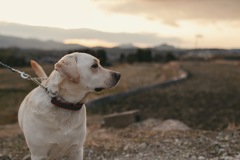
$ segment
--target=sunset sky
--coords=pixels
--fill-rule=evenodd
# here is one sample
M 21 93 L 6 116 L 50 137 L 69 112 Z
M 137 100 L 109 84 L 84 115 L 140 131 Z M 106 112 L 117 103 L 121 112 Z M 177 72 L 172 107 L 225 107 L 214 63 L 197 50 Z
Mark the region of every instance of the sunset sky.
M 17 23 L 36 26 L 44 26 L 68 29 L 87 28 L 106 32 L 117 33 L 124 33 L 145 34 L 154 36 L 159 38 L 166 39 L 168 44 L 183 48 L 196 48 L 194 47 L 204 48 L 208 47 L 212 48 L 216 47 L 223 48 L 240 48 L 240 0 L 17 0 L 0 0 L 0 22 L 4 22 Z M 102 39 L 69 39 L 65 41 L 69 43 L 73 42 L 91 45 L 99 45 L 113 46 L 118 44 Z M 129 42 L 142 47 L 158 45 L 158 42 L 151 41 L 142 43 L 137 42 Z

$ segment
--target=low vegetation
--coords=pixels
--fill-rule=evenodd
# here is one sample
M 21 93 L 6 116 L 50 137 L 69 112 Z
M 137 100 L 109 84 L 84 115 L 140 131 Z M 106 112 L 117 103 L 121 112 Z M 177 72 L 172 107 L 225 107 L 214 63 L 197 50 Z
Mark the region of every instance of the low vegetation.
M 140 109 L 144 118 L 149 118 L 151 117 L 163 119 L 177 119 L 182 121 L 191 127 L 196 129 L 213 130 L 221 130 L 226 128 L 230 124 L 240 124 L 240 112 L 238 112 L 240 104 L 240 66 L 235 63 L 231 64 L 227 63 L 227 64 L 211 62 L 181 62 L 182 67 L 190 73 L 190 77 L 184 81 L 167 87 L 155 88 L 147 92 L 143 92 L 126 97 L 122 97 L 118 99 L 97 107 L 93 108 L 95 113 L 104 114 L 115 112 L 119 112 L 134 109 Z

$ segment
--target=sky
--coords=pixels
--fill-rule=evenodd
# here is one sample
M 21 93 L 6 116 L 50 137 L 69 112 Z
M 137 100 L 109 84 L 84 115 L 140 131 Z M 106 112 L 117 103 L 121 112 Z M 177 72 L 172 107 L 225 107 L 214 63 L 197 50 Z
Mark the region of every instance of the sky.
M 17 0 L 0 0 L 0 22 L 6 22 L 23 24 L 37 26 L 42 26 L 55 27 L 67 29 L 88 28 L 106 32 L 117 33 L 146 34 L 156 36 L 163 39 L 168 39 L 166 43 L 182 48 L 240 48 L 240 0 Z M 69 39 L 64 42 L 71 43 L 73 42 L 95 46 L 96 45 L 115 46 L 116 42 L 113 43 L 102 38 L 103 39 Z M 135 41 L 136 42 L 128 42 L 140 46 L 145 47 L 149 46 L 160 45 L 156 42 L 143 43 Z

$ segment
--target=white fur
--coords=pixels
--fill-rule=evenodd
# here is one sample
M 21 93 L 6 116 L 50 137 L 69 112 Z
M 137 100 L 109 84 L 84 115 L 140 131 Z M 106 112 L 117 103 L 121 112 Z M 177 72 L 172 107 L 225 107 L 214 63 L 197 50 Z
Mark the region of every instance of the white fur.
M 20 107 L 18 115 L 19 124 L 24 134 L 28 146 L 30 150 L 32 160 L 45 160 L 58 159 L 65 155 L 69 155 L 69 160 L 83 160 L 83 146 L 86 134 L 86 109 L 84 104 L 80 111 L 73 111 L 57 107 L 50 103 L 51 98 L 43 88 L 37 87 L 26 96 Z M 50 92 L 55 93 L 59 97 L 70 103 L 85 103 L 88 94 L 95 91 L 95 88 L 110 88 L 116 85 L 120 77 L 116 79 L 113 75 L 118 73 L 108 70 L 100 66 L 99 61 L 94 57 L 84 53 L 73 53 L 63 57 L 59 62 L 55 64 L 55 69 L 51 74 L 48 79 L 43 81 L 42 84 L 47 87 Z M 98 64 L 98 69 L 91 66 L 96 63 Z M 44 75 L 43 71 L 39 71 L 39 75 Z

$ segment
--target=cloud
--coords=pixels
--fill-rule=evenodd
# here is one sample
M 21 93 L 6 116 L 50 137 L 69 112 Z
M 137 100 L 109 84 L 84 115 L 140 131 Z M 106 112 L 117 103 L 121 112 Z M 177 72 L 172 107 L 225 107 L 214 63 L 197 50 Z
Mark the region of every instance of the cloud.
M 178 21 L 185 20 L 193 20 L 210 22 L 223 21 L 240 21 L 240 10 L 239 8 L 240 4 L 240 0 L 122 0 L 114 1 L 110 2 L 109 0 L 94 0 L 99 6 L 110 12 L 143 16 L 149 19 L 163 22 L 167 24 L 175 26 L 178 25 Z

